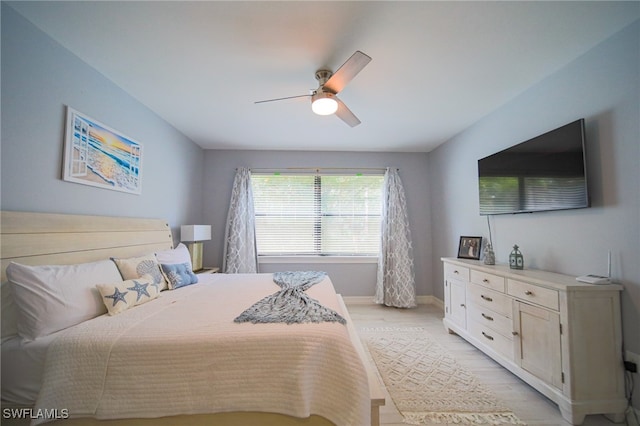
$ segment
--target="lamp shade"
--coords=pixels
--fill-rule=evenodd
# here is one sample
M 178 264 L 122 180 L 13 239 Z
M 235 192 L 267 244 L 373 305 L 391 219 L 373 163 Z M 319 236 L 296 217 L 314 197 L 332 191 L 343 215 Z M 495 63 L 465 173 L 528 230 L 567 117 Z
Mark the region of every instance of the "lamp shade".
M 189 242 L 204 241 L 211 239 L 211 225 L 181 225 L 181 241 Z

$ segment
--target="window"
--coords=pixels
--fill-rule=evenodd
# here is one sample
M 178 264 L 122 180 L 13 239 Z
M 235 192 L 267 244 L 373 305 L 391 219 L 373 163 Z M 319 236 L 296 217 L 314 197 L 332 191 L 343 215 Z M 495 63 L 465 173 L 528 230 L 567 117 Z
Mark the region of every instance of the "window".
M 256 223 L 256 235 L 258 255 L 268 256 L 281 255 L 354 256 L 377 256 L 379 249 L 382 203 L 383 175 L 283 174 L 268 174 L 252 173 L 252 185 Z

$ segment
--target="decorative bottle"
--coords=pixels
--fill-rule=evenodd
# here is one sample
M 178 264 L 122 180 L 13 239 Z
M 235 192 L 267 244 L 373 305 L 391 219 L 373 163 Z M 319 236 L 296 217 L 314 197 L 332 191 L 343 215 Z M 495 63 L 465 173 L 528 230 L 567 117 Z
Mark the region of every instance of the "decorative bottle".
M 495 265 L 495 254 L 492 247 L 491 243 L 488 243 L 485 247 L 484 254 L 485 252 L 484 260 L 484 264 L 489 265 Z

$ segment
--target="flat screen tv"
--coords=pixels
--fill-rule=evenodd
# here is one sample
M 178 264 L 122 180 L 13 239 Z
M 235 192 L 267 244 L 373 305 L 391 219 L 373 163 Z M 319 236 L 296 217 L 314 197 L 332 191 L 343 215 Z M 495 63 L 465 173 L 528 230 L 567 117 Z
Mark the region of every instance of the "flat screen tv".
M 508 214 L 584 208 L 589 207 L 589 198 L 587 186 L 585 146 L 584 118 L 573 122 L 484 158 L 478 160 L 480 215 Z

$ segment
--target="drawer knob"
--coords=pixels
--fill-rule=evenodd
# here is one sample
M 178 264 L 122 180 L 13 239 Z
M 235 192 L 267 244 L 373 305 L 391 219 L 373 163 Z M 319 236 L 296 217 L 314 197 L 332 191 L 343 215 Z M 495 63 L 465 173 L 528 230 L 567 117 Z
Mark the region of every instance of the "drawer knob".
M 515 336 L 517 336 L 519 333 L 516 331 L 512 331 L 512 335 Z
M 489 340 L 493 341 L 494 339 L 493 337 L 489 335 L 484 332 L 482 332 L 482 335 Z
M 492 302 L 493 299 L 490 297 L 484 296 L 486 295 L 481 295 L 481 298 L 487 301 Z
M 529 296 L 533 295 L 533 292 L 528 290 L 526 292 L 525 290 L 525 295 Z
M 489 280 L 485 278 L 484 280 L 483 278 L 483 282 L 485 283 L 489 283 L 490 281 Z
M 482 317 L 489 321 L 493 321 L 494 320 L 493 317 L 489 316 L 484 313 L 481 313 Z
M 465 304 L 460 304 L 460 307 L 465 308 Z
M 454 270 L 453 273 L 455 274 L 459 274 L 458 270 Z

